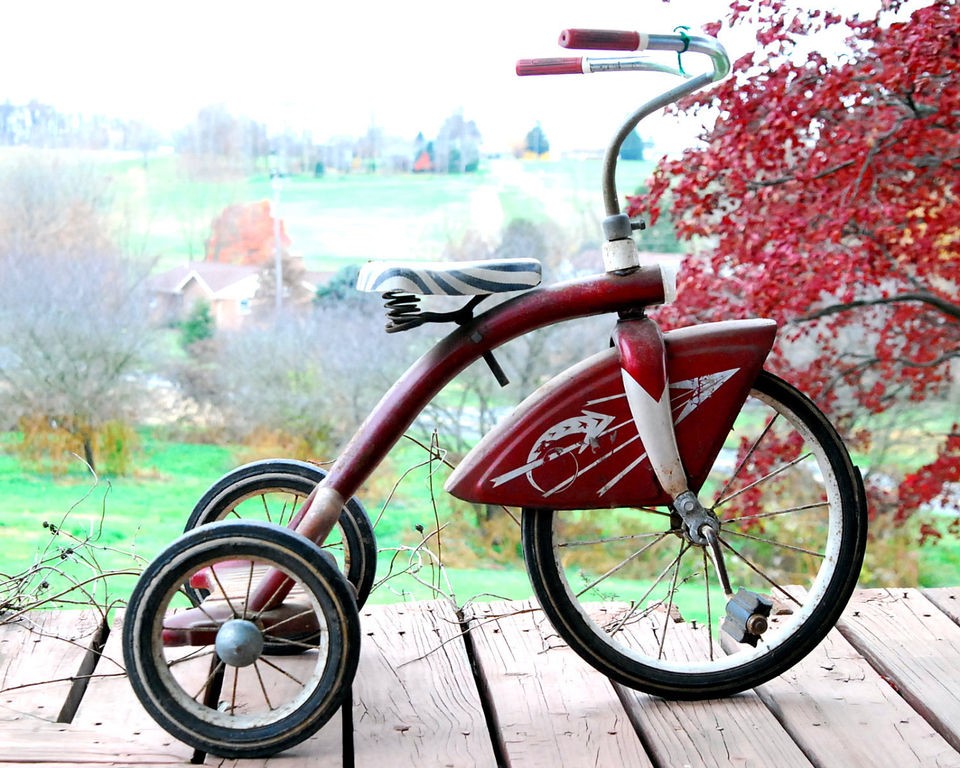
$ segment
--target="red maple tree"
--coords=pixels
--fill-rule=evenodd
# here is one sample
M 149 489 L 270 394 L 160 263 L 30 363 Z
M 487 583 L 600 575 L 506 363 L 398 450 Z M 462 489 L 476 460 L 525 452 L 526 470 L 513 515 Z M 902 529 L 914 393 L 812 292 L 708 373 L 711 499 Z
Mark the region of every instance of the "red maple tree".
M 211 234 L 206 243 L 206 261 L 234 264 L 253 265 L 271 264 L 275 258 L 276 240 L 275 223 L 269 201 L 229 204 L 211 223 Z M 284 222 L 279 221 L 280 246 L 285 254 L 291 243 L 285 231 Z
M 779 0 L 734 1 L 729 18 L 706 30 L 723 38 L 722 28 L 753 26 L 757 31 L 757 49 L 734 62 L 733 75 L 709 91 L 691 97 L 676 109 L 685 116 L 716 115 L 701 144 L 676 159 L 664 159 L 655 171 L 648 195 L 630 199 L 629 213 L 655 217 L 668 206 L 680 238 L 704 244 L 683 262 L 679 302 L 662 313 L 666 325 L 734 316 L 765 316 L 777 319 L 782 331 L 769 365 L 812 395 L 840 427 L 853 453 L 866 456 L 867 480 L 872 512 L 887 511 L 901 521 L 929 501 L 960 511 L 960 432 L 956 395 L 960 331 L 960 4 L 943 0 L 905 15 L 900 0 L 889 1 L 874 19 L 843 18 L 824 7 L 798 7 Z M 876 414 L 910 414 L 933 403 L 942 415 L 937 433 L 899 428 L 926 457 L 883 464 L 876 456 L 882 443 Z M 814 49 L 839 31 L 847 32 L 846 50 L 838 57 Z

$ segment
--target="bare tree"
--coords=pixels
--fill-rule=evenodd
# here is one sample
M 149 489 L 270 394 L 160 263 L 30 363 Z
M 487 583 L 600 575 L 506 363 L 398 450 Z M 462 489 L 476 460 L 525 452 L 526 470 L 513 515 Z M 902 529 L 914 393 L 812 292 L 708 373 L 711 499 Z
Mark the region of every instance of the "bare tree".
M 465 121 L 462 112 L 457 112 L 446 119 L 439 132 L 435 144 L 434 168 L 442 172 L 451 173 L 459 173 L 476 170 L 479 159 L 479 147 L 481 143 L 481 135 L 474 121 Z
M 0 189 L 0 343 L 0 410 L 9 424 L 24 418 L 41 419 L 73 435 L 81 443 L 86 461 L 94 467 L 95 435 L 106 422 L 127 417 L 133 404 L 137 372 L 148 337 L 147 300 L 141 288 L 147 269 L 124 258 L 113 245 L 109 227 L 109 196 L 106 182 L 90 169 L 33 154 L 6 168 L 5 182 Z
M 259 161 L 267 156 L 269 150 L 265 126 L 246 118 L 234 116 L 223 104 L 207 105 L 199 111 L 195 120 L 181 131 L 176 138 L 176 145 L 182 161 L 186 164 L 192 176 L 199 179 L 216 179 L 229 178 L 248 173 L 255 169 Z
M 277 432 L 295 440 L 305 451 L 335 451 L 341 441 L 348 437 L 412 357 L 406 340 L 382 337 L 383 321 L 377 297 L 359 296 L 325 301 L 310 311 L 289 311 L 272 321 L 223 335 L 215 357 L 215 402 L 238 439 L 261 430 Z

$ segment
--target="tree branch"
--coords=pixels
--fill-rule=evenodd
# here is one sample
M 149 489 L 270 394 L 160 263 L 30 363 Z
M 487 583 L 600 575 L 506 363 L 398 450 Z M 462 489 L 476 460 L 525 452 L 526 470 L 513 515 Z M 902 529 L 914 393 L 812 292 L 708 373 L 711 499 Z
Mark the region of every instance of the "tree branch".
M 816 310 L 793 320 L 792 324 L 802 323 L 856 309 L 865 307 L 914 302 L 923 303 L 939 311 L 945 315 L 960 322 L 960 306 L 932 293 L 924 291 L 917 291 L 882 298 L 856 300 L 833 305 Z
M 765 180 L 756 180 L 747 182 L 746 187 L 752 191 L 755 191 L 767 187 L 782 185 L 789 182 L 798 180 L 797 174 L 792 174 L 775 179 Z M 827 169 L 804 180 L 811 181 L 818 180 L 851 166 L 854 165 L 854 161 L 850 160 Z
M 892 362 L 897 363 L 905 367 L 914 368 L 935 368 L 942 364 L 951 360 L 960 358 L 960 350 L 956 350 L 942 355 L 932 360 L 926 362 L 922 362 L 903 357 L 894 358 Z

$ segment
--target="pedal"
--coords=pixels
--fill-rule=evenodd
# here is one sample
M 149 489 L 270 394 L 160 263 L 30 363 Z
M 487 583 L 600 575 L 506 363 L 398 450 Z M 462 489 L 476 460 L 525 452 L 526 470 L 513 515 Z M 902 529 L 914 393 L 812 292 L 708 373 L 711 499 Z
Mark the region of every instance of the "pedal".
M 772 599 L 745 589 L 741 587 L 733 598 L 728 601 L 726 608 L 726 614 L 721 624 L 721 630 L 725 632 L 739 643 L 745 643 L 755 647 L 763 634 L 767 629 L 769 624 L 768 620 L 773 606 Z

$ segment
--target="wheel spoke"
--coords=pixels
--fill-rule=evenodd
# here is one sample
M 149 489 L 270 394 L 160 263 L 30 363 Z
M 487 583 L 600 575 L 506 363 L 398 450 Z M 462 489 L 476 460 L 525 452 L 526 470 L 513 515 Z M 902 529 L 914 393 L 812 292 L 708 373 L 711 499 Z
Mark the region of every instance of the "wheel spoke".
M 252 666 L 255 672 L 263 698 L 269 710 L 274 710 L 274 707 L 271 701 L 259 667 L 261 662 L 265 661 L 264 657 L 260 657 Z
M 710 581 L 710 564 L 708 560 L 706 547 L 705 546 L 702 550 L 706 610 L 707 618 L 706 620 L 708 632 L 708 650 L 710 662 L 714 660 L 714 643 L 711 600 Z
M 283 520 L 283 514 L 281 517 L 281 525 L 289 525 L 289 521 L 293 519 L 297 512 L 303 497 L 299 494 L 295 494 L 292 503 L 289 507 L 289 514 L 285 523 Z
M 272 645 L 281 645 L 286 646 L 292 649 L 297 648 L 307 651 L 319 650 L 321 644 L 317 643 L 310 643 L 279 636 L 275 636 L 265 633 L 264 638 Z
M 235 716 L 237 705 L 237 694 L 239 673 L 239 669 L 235 667 L 231 692 L 231 699 L 229 709 L 229 713 Z
M 273 605 L 276 598 L 282 591 L 288 587 L 288 585 L 285 580 L 281 580 L 267 601 L 264 602 L 264 606 L 254 615 L 250 617 L 253 622 L 261 619 L 263 613 L 268 607 Z
M 279 627 L 303 617 L 313 615 L 314 611 L 310 608 L 307 608 L 296 614 L 290 616 L 274 624 L 271 624 L 268 629 L 270 633 L 271 633 Z
M 799 606 L 802 606 L 799 600 L 789 593 L 783 586 L 724 539 L 721 538 L 721 544 L 733 553 L 737 558 L 780 593 L 785 597 Z
M 673 529 L 667 531 L 663 531 L 634 534 L 627 534 L 619 536 L 614 536 L 597 539 L 568 541 L 558 543 L 557 548 L 571 548 L 583 546 L 591 546 L 615 543 L 651 538 L 662 538 L 665 533 L 674 533 Z
M 273 669 L 288 678 L 302 687 L 305 685 L 304 681 L 296 677 L 285 669 L 274 663 L 264 656 L 259 659 L 258 661 Z
M 243 615 L 241 618 L 246 618 L 247 609 L 249 605 L 253 579 L 254 569 L 254 564 L 253 560 L 250 560 L 246 591 L 243 606 Z
M 167 667 L 171 668 L 175 666 L 209 656 L 215 653 L 215 651 L 212 646 L 200 646 L 194 651 L 181 657 L 167 660 Z
M 729 490 L 733 482 L 739 477 L 740 473 L 744 468 L 774 424 L 781 415 L 776 411 L 768 420 L 766 424 L 738 464 L 725 483 L 721 491 L 717 494 L 717 498 L 722 499 Z
M 684 553 L 688 546 L 686 540 L 681 540 L 680 550 L 675 560 L 673 571 L 672 582 L 668 594 L 668 599 L 667 608 L 660 639 L 658 651 L 658 659 L 662 659 L 668 628 L 671 622 L 671 616 L 678 583 L 679 567 Z
M 754 541 L 775 547 L 810 555 L 819 558 L 825 558 L 825 553 L 796 545 L 780 542 L 769 538 L 761 537 L 738 531 L 724 531 L 728 535 L 733 536 Z
M 714 505 L 714 509 L 716 509 L 744 493 L 752 489 L 781 474 L 812 455 L 808 452 L 781 466 L 728 496 L 720 498 Z
M 685 550 L 682 542 L 680 552 L 660 573 L 641 598 L 635 601 L 631 601 L 631 608 L 624 616 L 620 617 L 614 622 L 605 626 L 605 630 L 611 635 L 616 634 L 635 616 L 638 620 L 643 619 L 663 604 L 664 600 L 658 600 L 652 605 L 647 607 L 637 616 L 637 609 L 642 606 L 668 573 L 678 564 Z
M 218 660 L 216 664 L 212 665 L 212 668 L 208 676 L 204 681 L 200 688 L 192 697 L 194 701 L 199 701 L 200 699 L 205 693 L 210 685 L 218 676 L 222 674 L 226 666 L 222 660 Z
M 616 565 L 612 567 L 576 594 L 578 598 L 621 570 L 660 541 L 664 539 L 669 533 L 665 532 L 659 535 L 656 539 L 635 552 Z
M 229 595 L 223 586 L 217 573 L 215 565 L 210 565 L 209 570 L 213 577 L 222 596 L 226 602 L 231 612 L 233 618 L 237 618 L 241 615 L 236 610 L 231 601 Z
M 666 517 L 671 517 L 671 512 L 660 509 L 654 507 L 642 506 L 633 507 L 635 510 L 649 514 Z
M 260 497 L 264 512 L 267 522 L 273 522 L 271 513 L 269 507 L 267 503 L 267 498 L 265 493 L 261 493 Z
M 822 509 L 829 506 L 830 502 L 826 500 L 798 505 L 770 512 L 740 516 L 722 520 L 725 527 L 735 523 L 750 522 L 789 514 L 817 509 Z

